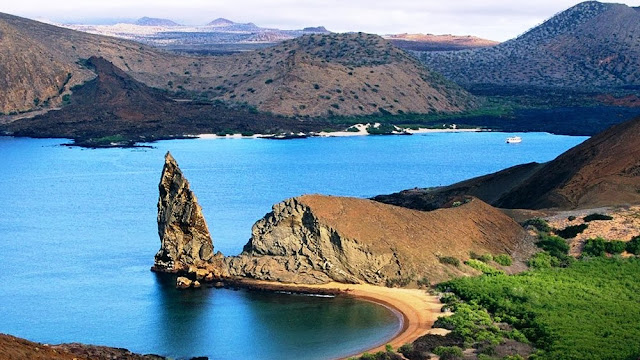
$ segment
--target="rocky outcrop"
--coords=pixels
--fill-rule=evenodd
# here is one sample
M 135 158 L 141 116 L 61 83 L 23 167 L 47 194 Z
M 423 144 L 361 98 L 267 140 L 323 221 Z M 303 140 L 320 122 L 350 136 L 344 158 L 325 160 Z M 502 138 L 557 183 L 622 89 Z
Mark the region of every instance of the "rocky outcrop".
M 191 266 L 199 268 L 204 267 L 211 262 L 214 256 L 213 249 L 213 244 L 209 230 L 196 197 L 190 189 L 189 183 L 184 177 L 177 163 L 170 153 L 167 153 L 161 179 L 159 185 L 158 217 L 158 231 L 161 241 L 161 248 L 155 256 L 155 263 L 152 270 L 164 272 L 173 272 L 188 271 Z
M 466 198 L 453 207 L 424 212 L 357 198 L 309 195 L 289 199 L 273 206 L 272 212 L 254 224 L 251 238 L 240 255 L 225 257 L 221 253 L 213 254 L 213 243 L 200 207 L 186 180 L 172 156 L 167 152 L 162 178 L 159 185 L 160 197 L 158 204 L 158 227 L 162 245 L 156 256 L 153 270 L 178 274 L 177 288 L 200 287 L 201 282 L 240 282 L 251 279 L 301 284 L 319 284 L 332 282 L 407 286 L 425 278 L 437 282 L 466 274 L 476 273 L 471 267 L 447 265 L 440 260 L 444 257 L 454 257 L 460 260 L 468 260 L 470 253 L 511 254 L 517 261 L 526 233 L 520 225 L 500 211 L 475 198 Z
M 462 260 L 468 259 L 470 252 L 498 254 L 502 253 L 515 254 L 526 235 L 521 226 L 498 210 L 476 199 L 456 207 L 428 212 L 417 211 L 355 198 L 308 195 L 287 200 L 274 206 L 272 211 L 254 225 L 251 239 L 239 256 L 225 258 L 230 276 L 266 280 L 310 284 L 330 282 L 384 284 L 410 284 L 425 276 L 432 281 L 439 281 L 473 271 L 469 268 L 444 265 L 439 258 L 452 256 Z

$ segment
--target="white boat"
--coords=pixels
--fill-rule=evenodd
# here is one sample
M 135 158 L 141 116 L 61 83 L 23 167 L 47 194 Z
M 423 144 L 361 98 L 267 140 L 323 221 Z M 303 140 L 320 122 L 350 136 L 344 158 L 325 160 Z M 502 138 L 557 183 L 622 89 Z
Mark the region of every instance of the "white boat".
M 520 143 L 522 142 L 522 138 L 518 136 L 512 136 L 514 137 L 509 137 L 506 139 L 506 143 Z

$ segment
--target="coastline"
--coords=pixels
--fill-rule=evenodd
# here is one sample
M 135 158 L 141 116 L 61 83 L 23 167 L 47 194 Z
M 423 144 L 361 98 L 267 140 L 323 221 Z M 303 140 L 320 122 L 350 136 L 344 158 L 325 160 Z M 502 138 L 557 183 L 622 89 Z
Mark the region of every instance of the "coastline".
M 485 129 L 478 128 L 462 129 L 444 128 L 440 129 L 421 128 L 416 130 L 408 129 L 404 129 L 405 133 L 400 133 L 388 134 L 392 135 L 423 134 L 430 133 L 449 133 L 472 132 L 488 131 Z M 366 130 L 366 126 L 363 125 L 359 126 L 355 126 L 360 130 L 357 132 L 344 131 L 328 132 L 324 132 L 305 134 L 305 137 L 344 137 L 367 136 L 371 136 Z M 192 137 L 200 139 L 245 139 L 268 138 L 272 137 L 272 134 L 254 134 L 250 136 L 243 136 L 240 134 L 235 134 L 222 136 L 215 134 L 199 134 Z M 382 136 L 380 135 L 373 135 L 375 136 Z
M 401 322 L 399 331 L 391 338 L 370 348 L 340 358 L 345 359 L 363 354 L 365 352 L 372 353 L 385 350 L 386 344 L 390 344 L 395 349 L 407 343 L 413 342 L 419 337 L 431 332 L 433 324 L 439 317 L 444 315 L 441 311 L 442 305 L 436 296 L 430 295 L 423 289 L 390 288 L 366 284 L 347 284 L 334 282 L 318 285 L 300 285 L 248 279 L 244 279 L 237 282 L 242 286 L 269 291 L 286 291 L 325 294 L 340 294 L 375 303 L 386 307 L 396 314 Z

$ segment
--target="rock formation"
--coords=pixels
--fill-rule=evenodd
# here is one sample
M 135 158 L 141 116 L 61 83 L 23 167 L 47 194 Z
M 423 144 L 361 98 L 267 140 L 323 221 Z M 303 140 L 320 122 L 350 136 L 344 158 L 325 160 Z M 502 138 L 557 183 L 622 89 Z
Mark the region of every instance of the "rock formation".
M 161 241 L 161 248 L 155 256 L 155 262 L 153 270 L 164 272 L 173 272 L 188 271 L 190 266 L 203 267 L 213 259 L 213 245 L 210 233 L 196 197 L 190 189 L 188 181 L 184 177 L 176 161 L 169 152 L 165 156 L 165 162 L 159 186 L 158 217 L 158 230 Z
M 219 253 L 214 255 L 212 240 L 200 207 L 186 180 L 172 156 L 167 152 L 161 181 L 159 186 L 158 227 L 162 245 L 155 257 L 154 271 L 175 273 L 180 276 L 176 285 L 180 288 L 199 287 L 201 282 L 234 282 L 252 279 L 301 284 L 321 284 L 333 281 L 345 283 L 366 283 L 380 285 L 410 285 L 425 277 L 432 281 L 440 281 L 476 271 L 469 267 L 448 265 L 441 262 L 441 257 L 454 257 L 460 260 L 468 259 L 471 252 L 497 254 L 508 253 L 517 260 L 528 255 L 521 247 L 527 235 L 523 228 L 500 211 L 477 199 L 469 198 L 454 207 L 425 212 L 395 206 L 364 199 L 315 195 L 308 195 L 289 199 L 273 206 L 273 210 L 253 225 L 252 236 L 240 255 L 225 257 Z
M 526 234 L 521 226 L 498 210 L 475 198 L 460 206 L 428 212 L 416 211 L 363 199 L 314 195 L 307 195 L 290 199 L 275 205 L 272 211 L 254 225 L 251 239 L 239 256 L 225 258 L 230 277 L 246 277 L 264 280 L 310 284 L 325 283 L 331 281 L 347 283 L 368 283 L 378 285 L 412 283 L 423 277 L 438 282 L 473 270 L 441 264 L 440 257 L 452 256 L 462 260 L 468 259 L 470 252 L 497 254 L 501 253 L 516 254 Z

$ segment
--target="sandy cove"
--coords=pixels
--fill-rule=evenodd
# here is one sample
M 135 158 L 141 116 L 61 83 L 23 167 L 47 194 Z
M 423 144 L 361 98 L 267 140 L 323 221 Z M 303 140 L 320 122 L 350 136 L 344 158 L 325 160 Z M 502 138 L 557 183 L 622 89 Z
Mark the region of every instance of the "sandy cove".
M 419 337 L 428 333 L 438 333 L 431 328 L 437 318 L 444 315 L 441 311 L 442 305 L 436 296 L 430 295 L 423 289 L 390 288 L 366 284 L 348 284 L 333 282 L 320 285 L 302 285 L 244 279 L 240 281 L 242 285 L 251 288 L 270 290 L 328 294 L 344 294 L 382 305 L 392 310 L 401 319 L 401 330 L 392 338 L 370 349 L 364 349 L 359 353 L 350 355 L 345 358 L 358 355 L 365 351 L 371 353 L 384 350 L 387 343 L 396 348 L 414 341 Z

